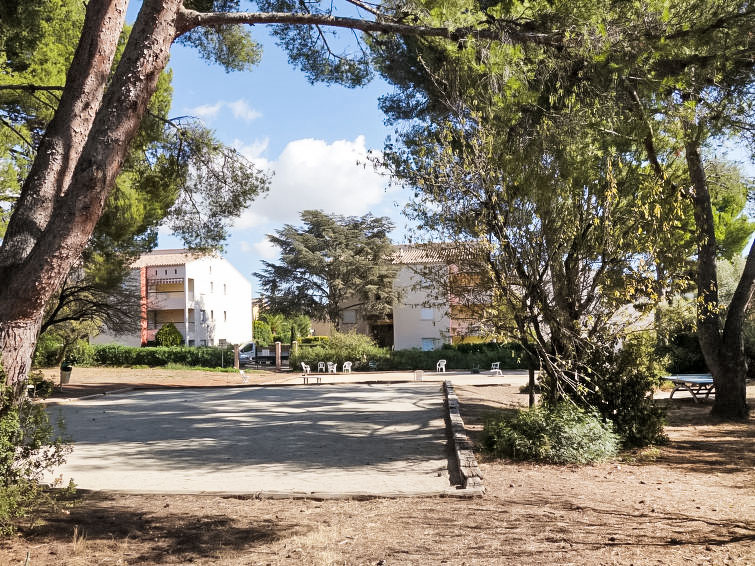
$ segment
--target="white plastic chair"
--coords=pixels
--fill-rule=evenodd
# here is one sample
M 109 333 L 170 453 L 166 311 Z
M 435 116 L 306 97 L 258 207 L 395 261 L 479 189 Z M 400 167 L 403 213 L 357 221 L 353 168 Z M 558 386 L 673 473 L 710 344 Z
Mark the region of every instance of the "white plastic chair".
M 320 372 L 326 372 L 326 366 L 325 362 L 321 362 L 318 362 L 317 371 Z
M 311 372 L 311 367 L 303 362 L 301 362 L 302 370 L 305 375 L 310 374 Z
M 337 371 L 337 364 L 332 362 L 327 362 L 327 373 L 334 373 L 334 375 Z
M 243 384 L 247 384 L 248 382 L 249 377 L 245 372 L 244 370 L 239 370 L 239 373 Z
M 441 359 L 440 361 L 439 359 L 436 365 L 436 372 L 446 372 L 446 365 L 447 361 L 445 359 Z
M 352 363 L 353 362 L 348 361 L 346 362 L 344 362 L 343 367 L 342 369 L 343 373 L 351 373 Z
M 491 368 L 490 370 L 492 375 L 502 376 L 503 375 L 501 370 L 500 369 L 500 362 L 494 362 L 491 364 Z

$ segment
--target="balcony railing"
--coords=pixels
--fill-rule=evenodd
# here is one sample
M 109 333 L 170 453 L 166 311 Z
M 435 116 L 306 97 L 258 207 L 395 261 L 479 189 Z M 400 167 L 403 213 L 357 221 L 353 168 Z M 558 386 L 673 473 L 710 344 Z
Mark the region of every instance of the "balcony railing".
M 171 322 L 174 324 L 179 331 L 183 330 L 184 326 L 184 321 L 162 321 L 157 323 L 149 322 L 146 329 L 151 330 L 159 330 L 162 326 Z M 191 321 L 188 324 L 189 331 L 193 331 L 195 327 L 195 322 Z

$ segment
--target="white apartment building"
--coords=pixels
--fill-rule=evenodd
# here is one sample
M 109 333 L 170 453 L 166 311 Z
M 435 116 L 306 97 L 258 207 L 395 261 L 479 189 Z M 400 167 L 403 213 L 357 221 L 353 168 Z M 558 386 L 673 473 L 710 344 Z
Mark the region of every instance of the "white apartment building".
M 106 332 L 94 338 L 93 343 L 119 343 L 131 345 L 145 345 L 154 341 L 157 332 L 165 323 L 172 322 L 183 336 L 184 344 L 188 346 L 218 346 L 228 344 L 241 344 L 252 338 L 251 283 L 225 259 L 217 255 L 201 255 L 185 250 L 156 250 L 141 257 L 132 265 L 133 271 L 131 277 L 138 281 L 141 298 L 141 314 L 140 327 L 131 334 L 114 336 Z

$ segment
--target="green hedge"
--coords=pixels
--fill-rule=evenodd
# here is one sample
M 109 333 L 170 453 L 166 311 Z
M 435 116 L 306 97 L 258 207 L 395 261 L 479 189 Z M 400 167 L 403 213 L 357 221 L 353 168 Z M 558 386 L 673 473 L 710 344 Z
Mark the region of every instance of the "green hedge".
M 373 340 L 365 336 L 350 333 L 334 335 L 327 343 L 300 348 L 299 353 L 291 358 L 291 367 L 298 370 L 301 362 L 314 366 L 320 361 L 330 361 L 341 365 L 346 361 L 352 361 L 354 370 L 368 370 L 370 362 L 374 362 L 377 370 L 420 370 L 435 371 L 438 360 L 443 359 L 447 361 L 446 368 L 450 370 L 467 370 L 477 367 L 484 371 L 489 370 L 491 363 L 499 361 L 501 369 L 514 369 L 527 367 L 520 346 L 515 343 L 494 343 L 447 345 L 438 350 L 426 351 L 415 349 L 393 351 L 376 346 Z
M 134 347 L 111 344 L 107 345 L 90 345 L 83 341 L 78 343 L 66 356 L 67 360 L 76 365 L 113 366 L 163 366 L 169 364 L 177 364 L 195 367 L 225 367 L 233 365 L 233 348 L 224 349 L 212 347 L 186 347 L 182 346 L 166 347 Z
M 474 344 L 444 345 L 440 350 L 424 351 L 418 349 L 400 350 L 392 352 L 388 360 L 379 363 L 379 368 L 397 370 L 412 369 L 435 370 L 438 360 L 445 359 L 447 363 L 446 368 L 450 370 L 468 370 L 476 367 L 484 371 L 489 370 L 492 362 L 499 362 L 501 369 L 522 369 L 527 367 L 522 351 L 521 346 L 515 343 L 482 343 Z

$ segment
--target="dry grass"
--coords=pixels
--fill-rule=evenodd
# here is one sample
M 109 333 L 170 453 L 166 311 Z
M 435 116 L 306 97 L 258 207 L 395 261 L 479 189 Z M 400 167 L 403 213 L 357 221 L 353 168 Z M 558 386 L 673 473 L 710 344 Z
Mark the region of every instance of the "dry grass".
M 488 492 L 483 499 L 467 500 L 436 498 L 356 501 L 262 500 L 209 496 L 140 496 L 97 493 L 82 494 L 68 513 L 49 510 L 34 527 L 22 529 L 19 536 L 0 541 L 0 564 L 22 565 L 28 551 L 31 566 L 96 564 L 319 565 L 471 565 L 570 564 L 592 566 L 613 564 L 642 565 L 755 564 L 755 420 L 739 424 L 717 423 L 708 416 L 709 406 L 680 401 L 672 404 L 668 432 L 672 442 L 667 446 L 641 451 L 620 462 L 583 467 L 535 465 L 501 461 L 481 463 Z M 485 414 L 524 403 L 527 397 L 505 387 L 456 387 L 465 419 L 473 431 L 479 430 Z M 755 390 L 750 387 L 751 402 L 755 407 Z

